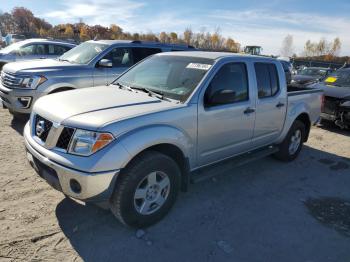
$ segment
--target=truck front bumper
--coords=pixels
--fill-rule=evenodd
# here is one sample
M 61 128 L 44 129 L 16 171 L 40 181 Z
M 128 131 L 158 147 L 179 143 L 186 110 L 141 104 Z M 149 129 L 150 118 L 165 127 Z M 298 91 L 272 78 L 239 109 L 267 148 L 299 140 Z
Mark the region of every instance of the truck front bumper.
M 115 182 L 120 170 L 115 170 L 103 172 L 93 173 L 84 172 L 66 167 L 51 160 L 38 152 L 30 143 L 27 131 L 24 136 L 27 153 L 27 158 L 30 164 L 35 170 L 39 176 L 46 180 L 52 187 L 68 196 L 84 201 L 88 201 L 101 202 L 109 200 L 113 191 Z
M 4 87 L 0 82 L 0 100 L 1 100 L 4 107 L 8 108 L 11 113 L 27 114 L 31 114 L 32 107 L 35 102 L 38 98 L 42 96 L 42 93 L 40 93 L 36 90 L 10 89 L 6 87 Z

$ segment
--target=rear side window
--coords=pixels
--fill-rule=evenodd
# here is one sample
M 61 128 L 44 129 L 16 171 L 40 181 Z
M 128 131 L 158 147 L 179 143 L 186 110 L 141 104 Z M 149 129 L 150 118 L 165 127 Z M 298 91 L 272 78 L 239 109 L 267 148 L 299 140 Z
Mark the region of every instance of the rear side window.
M 48 54 L 51 55 L 61 55 L 70 50 L 71 48 L 66 46 L 50 44 L 48 46 Z
M 40 44 L 32 44 L 22 47 L 19 49 L 19 53 L 23 56 L 28 55 L 43 55 L 47 54 L 47 52 L 45 46 L 46 45 Z
M 133 56 L 134 63 L 136 63 L 151 55 L 162 52 L 162 50 L 158 48 L 147 48 L 142 47 L 138 48 L 132 48 Z
M 258 93 L 258 97 L 260 98 L 271 97 L 275 95 L 279 90 L 279 82 L 277 70 L 275 64 L 269 63 L 255 63 L 255 68 L 257 83 Z

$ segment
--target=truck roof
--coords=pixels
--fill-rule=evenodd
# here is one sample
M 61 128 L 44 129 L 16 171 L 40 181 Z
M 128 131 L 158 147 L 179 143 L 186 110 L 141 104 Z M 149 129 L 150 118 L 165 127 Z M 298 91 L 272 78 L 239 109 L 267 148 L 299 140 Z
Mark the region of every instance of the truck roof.
M 190 48 L 194 49 L 194 47 L 189 45 L 183 44 L 177 44 L 165 43 L 148 41 L 132 40 L 90 40 L 87 42 L 96 42 L 105 44 L 109 45 L 120 44 L 129 44 L 138 45 L 136 44 L 151 46 L 163 46 L 177 48 Z
M 200 51 L 178 51 L 180 52 L 175 52 L 167 53 L 169 52 L 163 53 L 159 53 L 156 55 L 162 55 L 181 56 L 194 57 L 211 59 L 215 60 L 230 57 L 241 58 L 250 59 L 252 58 L 261 60 L 272 61 L 276 61 L 276 59 L 274 58 L 244 54 L 236 53 L 224 52 L 220 52 Z

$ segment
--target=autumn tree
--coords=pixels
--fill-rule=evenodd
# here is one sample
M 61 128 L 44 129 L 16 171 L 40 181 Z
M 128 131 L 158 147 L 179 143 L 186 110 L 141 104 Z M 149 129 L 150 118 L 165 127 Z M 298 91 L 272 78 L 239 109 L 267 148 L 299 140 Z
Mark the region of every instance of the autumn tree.
M 191 45 L 192 43 L 193 32 L 192 31 L 190 28 L 188 28 L 184 31 L 183 36 L 184 34 L 184 40 L 187 45 Z
M 113 39 L 120 39 L 123 33 L 123 32 L 122 28 L 115 24 L 111 24 L 110 27 L 110 31 L 111 35 L 110 38 Z
M 74 37 L 74 33 L 73 28 L 72 26 L 68 24 L 68 25 L 65 26 L 65 30 L 64 33 L 65 37 L 69 38 L 73 38 Z
M 80 36 L 80 41 L 86 41 L 90 39 L 89 34 L 88 36 L 88 31 L 86 26 L 82 26 L 80 27 L 80 31 L 79 38 Z
M 293 55 L 294 51 L 294 41 L 293 36 L 288 34 L 283 40 L 282 42 L 282 46 L 280 51 L 280 55 L 284 57 L 291 57 Z
M 163 33 L 162 31 L 159 35 L 159 41 L 163 43 L 166 43 L 170 41 L 170 38 L 167 33 L 163 31 Z
M 173 32 L 171 32 L 170 35 L 170 39 L 171 43 L 176 43 L 178 41 L 178 37 L 177 33 Z

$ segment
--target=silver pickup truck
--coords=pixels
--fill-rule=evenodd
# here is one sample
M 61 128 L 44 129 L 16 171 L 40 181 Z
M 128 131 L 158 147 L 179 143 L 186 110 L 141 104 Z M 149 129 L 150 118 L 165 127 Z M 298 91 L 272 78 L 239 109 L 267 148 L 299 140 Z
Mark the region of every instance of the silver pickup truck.
M 316 89 L 310 90 L 287 91 L 286 81 L 282 66 L 277 60 L 271 58 L 210 52 L 174 52 L 154 55 L 130 69 L 115 80 L 112 85 L 70 91 L 40 98 L 34 106 L 30 121 L 25 127 L 24 136 L 29 161 L 38 174 L 56 189 L 73 198 L 81 200 L 107 203 L 115 216 L 123 223 L 130 226 L 148 226 L 161 219 L 169 210 L 174 203 L 179 189 L 186 191 L 189 181 L 197 181 L 204 177 L 215 173 L 214 168 L 222 169 L 226 163 L 239 165 L 258 158 L 273 154 L 280 160 L 289 161 L 296 158 L 309 135 L 311 125 L 315 124 L 319 118 L 322 91 Z

